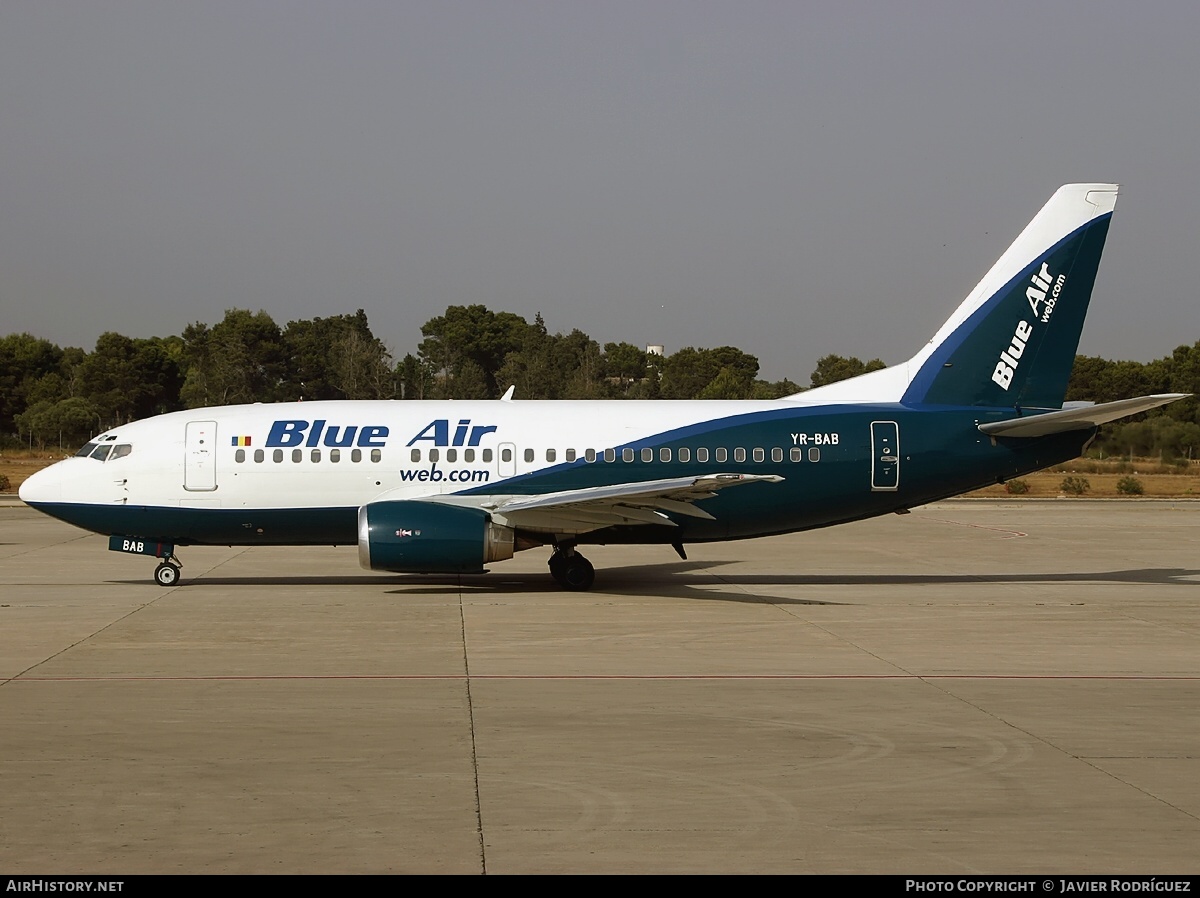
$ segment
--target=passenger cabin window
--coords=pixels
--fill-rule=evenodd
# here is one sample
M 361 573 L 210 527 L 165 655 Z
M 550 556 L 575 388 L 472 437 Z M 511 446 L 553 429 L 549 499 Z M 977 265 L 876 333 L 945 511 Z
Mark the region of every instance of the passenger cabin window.
M 715 452 L 715 461 L 722 463 L 728 461 L 728 454 L 726 448 L 718 448 Z
M 377 463 L 381 461 L 381 450 L 376 448 L 371 450 L 371 462 Z
M 429 462 L 435 462 L 439 461 L 440 457 L 440 451 L 436 448 L 431 448 L 429 451 Z
M 238 448 L 235 453 L 235 462 L 239 463 L 243 463 L 246 459 L 246 455 L 245 450 Z
M 802 450 L 796 446 L 790 449 L 790 461 L 798 463 L 802 461 Z
M 672 449 L 664 447 L 659 450 L 659 458 L 661 462 L 671 462 Z
M 589 448 L 585 450 L 585 461 L 588 463 L 594 463 L 596 460 L 596 452 L 593 448 Z
M 629 463 L 633 462 L 635 459 L 635 451 L 631 448 L 628 447 L 622 450 L 622 458 L 624 462 Z
M 773 447 L 771 454 L 772 461 L 777 463 L 782 462 L 784 457 L 782 448 L 778 447 Z
M 700 447 L 696 449 L 696 461 L 699 463 L 708 463 L 710 455 L 707 447 Z
M 738 447 L 734 451 L 734 458 L 735 462 L 744 462 L 746 459 L 746 449 Z
M 552 463 L 556 461 L 556 450 L 552 448 L 548 448 L 546 451 L 546 461 Z
M 292 450 L 292 459 L 293 463 L 300 463 L 303 458 L 303 450 L 298 448 Z
M 755 448 L 753 451 L 753 460 L 756 462 L 763 462 L 765 459 L 765 454 L 763 448 Z
M 464 461 L 468 463 L 474 462 L 476 453 L 475 449 L 467 448 L 463 452 Z
M 641 450 L 641 459 L 644 463 L 648 463 L 654 461 L 654 449 L 646 447 Z
M 501 462 L 513 462 L 513 451 L 509 448 L 503 448 L 501 451 Z
M 683 463 L 686 463 L 690 461 L 691 455 L 690 449 L 685 447 L 681 447 L 678 452 L 678 460 Z
M 482 462 L 489 463 L 493 461 L 493 450 L 489 448 L 485 448 L 482 452 Z
M 353 463 L 357 463 L 361 462 L 362 457 L 362 453 L 361 449 L 356 448 L 351 451 L 351 460 Z
M 532 448 L 528 448 L 524 450 L 524 461 L 527 463 L 532 463 L 535 459 L 535 453 Z
M 319 463 L 321 460 L 321 449 L 312 449 L 310 456 L 312 463 Z
M 411 461 L 415 463 L 421 461 L 421 448 L 414 448 L 411 450 L 410 457 Z
M 254 453 L 254 461 L 257 463 L 261 463 L 264 461 L 265 455 L 264 451 L 261 449 L 257 449 Z
M 616 450 L 613 448 L 609 448 L 604 450 L 604 461 L 610 463 L 616 461 Z
M 276 463 L 281 463 L 283 460 L 283 449 L 275 449 L 273 453 L 273 461 Z
M 340 460 L 340 450 L 335 448 L 330 450 L 329 457 L 330 462 L 334 463 L 338 463 Z
M 457 450 L 453 448 L 446 449 L 446 461 L 449 463 L 455 463 L 457 460 Z
M 820 459 L 820 449 L 816 447 L 810 447 L 808 452 L 809 462 L 818 462 Z
M 565 460 L 568 462 L 572 462 L 576 461 L 576 450 L 572 448 L 566 449 Z

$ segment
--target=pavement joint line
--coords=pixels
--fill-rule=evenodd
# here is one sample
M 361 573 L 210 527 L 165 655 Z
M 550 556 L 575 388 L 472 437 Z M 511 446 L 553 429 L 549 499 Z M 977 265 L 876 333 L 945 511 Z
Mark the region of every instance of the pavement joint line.
M 148 601 L 140 604 L 131 609 L 127 612 L 111 620 L 100 628 L 51 654 L 12 676 L 0 681 L 0 687 L 22 680 L 29 672 L 85 643 L 101 633 L 157 602 L 179 586 L 176 586 Z
M 32 546 L 22 551 L 5 556 L 6 559 L 18 558 L 33 553 L 66 545 L 70 543 L 90 538 L 93 534 L 82 532 L 79 535 L 50 544 L 45 544 Z
M 458 605 L 460 617 L 460 631 L 463 653 L 464 681 L 468 713 L 471 753 L 471 760 L 474 783 L 475 814 L 479 844 L 481 871 L 483 875 L 487 875 L 486 844 L 482 820 L 482 806 L 473 700 L 471 690 L 471 679 L 465 617 L 465 605 L 463 600 L 462 577 L 458 576 Z
M 1146 789 L 1131 782 L 1100 766 L 1088 756 L 1070 751 L 1058 745 L 1048 737 L 1039 736 L 1007 719 L 999 713 L 985 708 L 964 696 L 957 695 L 946 686 L 932 681 L 930 685 L 944 695 L 956 700 L 989 718 L 1064 756 L 1084 765 L 1102 776 L 1109 778 L 1193 820 L 1200 820 L 1200 816 L 1153 793 Z
M 1021 531 L 978 524 L 947 519 L 936 518 L 928 515 L 923 515 L 924 519 L 935 522 L 960 526 L 976 529 L 985 530 L 1008 534 L 1010 534 L 1003 539 L 1028 538 L 1028 533 Z
M 898 676 L 903 677 L 913 677 L 913 674 L 901 665 L 863 647 L 844 635 L 833 631 L 830 627 L 809 619 L 803 618 L 793 612 L 786 606 L 781 605 L 782 610 L 789 616 L 801 620 L 806 620 L 809 624 L 830 637 L 868 656 L 885 665 L 901 672 Z
M 840 681 L 889 680 L 937 681 L 950 680 L 983 681 L 1039 681 L 1200 682 L 1200 675 L 1025 674 L 1011 675 L 969 674 L 929 674 L 909 673 L 887 674 L 624 674 L 603 675 L 583 674 L 398 674 L 300 674 L 157 676 L 28 676 L 21 673 L 6 679 L 5 683 L 99 682 L 246 681 L 342 681 L 346 680 L 425 681 L 485 680 L 490 681 L 624 681 L 803 681 L 826 680 Z

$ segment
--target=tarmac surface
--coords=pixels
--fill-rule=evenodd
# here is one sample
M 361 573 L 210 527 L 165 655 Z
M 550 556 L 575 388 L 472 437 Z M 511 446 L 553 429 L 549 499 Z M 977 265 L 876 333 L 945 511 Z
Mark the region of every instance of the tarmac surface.
M 169 590 L 152 583 L 153 559 L 107 552 L 106 541 L 14 505 L 0 508 L 0 872 L 15 874 L 447 872 L 452 873 L 588 873 L 1196 874 L 1200 863 L 1200 501 L 960 501 L 829 530 L 761 540 L 690 547 L 684 562 L 664 546 L 585 549 L 598 571 L 593 592 L 561 593 L 545 571 L 546 550 L 523 553 L 480 578 L 384 576 L 359 570 L 355 548 L 183 548 L 183 581 Z

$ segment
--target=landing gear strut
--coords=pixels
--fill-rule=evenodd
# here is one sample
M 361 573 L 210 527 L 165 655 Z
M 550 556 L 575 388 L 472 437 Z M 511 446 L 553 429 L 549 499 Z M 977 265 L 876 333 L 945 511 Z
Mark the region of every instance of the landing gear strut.
M 563 588 L 573 591 L 586 591 L 594 584 L 595 570 L 590 562 L 570 545 L 556 547 L 548 563 L 551 575 Z
M 166 587 L 172 587 L 178 584 L 181 568 L 174 556 L 172 555 L 158 565 L 154 572 L 154 579 L 159 586 Z

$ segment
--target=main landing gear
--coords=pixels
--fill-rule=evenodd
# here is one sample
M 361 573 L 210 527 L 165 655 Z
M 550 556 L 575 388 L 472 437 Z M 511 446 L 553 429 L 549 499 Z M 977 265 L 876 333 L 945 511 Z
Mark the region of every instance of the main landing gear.
M 568 590 L 575 591 L 586 591 L 592 587 L 595 577 L 595 570 L 590 562 L 570 545 L 556 546 L 548 562 L 550 573 L 559 585 Z
M 181 570 L 181 566 L 176 558 L 172 555 L 158 565 L 154 572 L 154 579 L 159 586 L 166 587 L 172 587 L 178 584 Z

